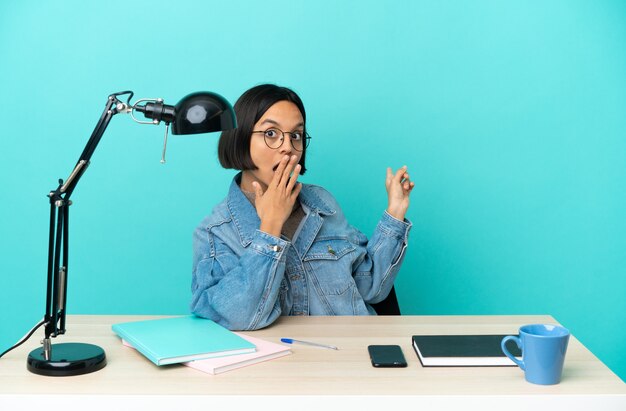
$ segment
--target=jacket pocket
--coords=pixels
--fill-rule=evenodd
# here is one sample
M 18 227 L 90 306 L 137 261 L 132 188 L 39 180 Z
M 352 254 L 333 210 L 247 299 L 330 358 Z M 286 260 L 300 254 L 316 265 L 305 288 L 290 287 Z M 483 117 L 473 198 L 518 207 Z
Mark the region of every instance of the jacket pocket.
M 352 277 L 352 264 L 354 260 L 355 248 L 350 242 L 342 238 L 335 239 L 325 239 L 314 242 L 303 259 L 306 268 L 309 273 L 315 289 L 322 295 L 340 295 L 344 293 L 354 286 L 354 281 Z

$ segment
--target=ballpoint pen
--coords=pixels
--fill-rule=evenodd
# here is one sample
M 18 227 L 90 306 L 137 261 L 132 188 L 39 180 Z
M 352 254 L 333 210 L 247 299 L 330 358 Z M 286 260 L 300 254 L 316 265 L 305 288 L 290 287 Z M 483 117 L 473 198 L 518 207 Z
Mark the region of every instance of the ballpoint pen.
M 281 338 L 281 342 L 287 343 L 290 344 L 295 344 L 293 343 L 308 345 L 323 348 L 338 350 L 338 347 L 330 345 L 323 344 L 312 342 L 287 338 Z

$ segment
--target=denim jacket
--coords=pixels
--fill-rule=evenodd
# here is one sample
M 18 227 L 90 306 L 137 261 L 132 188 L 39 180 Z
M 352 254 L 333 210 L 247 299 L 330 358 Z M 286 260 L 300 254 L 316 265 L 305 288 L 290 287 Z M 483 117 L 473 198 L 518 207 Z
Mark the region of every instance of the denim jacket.
M 227 198 L 213 209 L 212 214 L 204 219 L 193 234 L 193 266 L 191 311 L 199 316 L 211 319 L 231 330 L 253 330 L 268 326 L 281 315 L 362 315 L 375 314 L 369 303 L 381 302 L 390 291 L 404 257 L 411 222 L 396 220 L 385 211 L 370 240 L 349 224 L 332 195 L 320 186 L 304 184 L 298 198 L 306 215 L 291 240 L 270 235 L 259 230 L 260 220 L 254 207 L 241 191 L 237 183 L 241 175 L 237 175 L 231 185 Z

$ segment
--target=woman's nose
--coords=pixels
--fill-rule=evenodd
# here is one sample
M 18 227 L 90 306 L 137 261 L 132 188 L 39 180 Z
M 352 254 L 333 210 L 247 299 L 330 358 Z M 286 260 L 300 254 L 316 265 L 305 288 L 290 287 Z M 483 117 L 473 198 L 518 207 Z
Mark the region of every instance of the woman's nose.
M 294 150 L 293 151 L 293 146 L 291 142 L 291 139 L 288 134 L 284 134 L 283 136 L 283 140 L 282 144 L 280 148 L 282 153 L 289 154 L 291 154 Z

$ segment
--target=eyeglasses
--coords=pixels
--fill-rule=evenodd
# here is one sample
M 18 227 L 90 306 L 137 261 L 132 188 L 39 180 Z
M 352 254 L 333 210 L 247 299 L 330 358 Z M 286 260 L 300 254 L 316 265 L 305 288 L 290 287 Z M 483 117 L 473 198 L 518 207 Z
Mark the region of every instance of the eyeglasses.
M 281 147 L 284 142 L 284 135 L 289 134 L 292 147 L 299 152 L 303 151 L 304 148 L 308 147 L 311 137 L 309 134 L 302 131 L 286 132 L 276 128 L 272 128 L 262 131 L 252 131 L 252 133 L 263 133 L 265 142 L 268 147 L 272 149 L 277 149 Z

